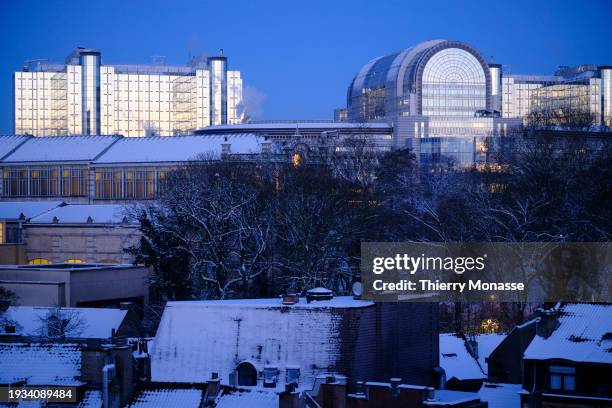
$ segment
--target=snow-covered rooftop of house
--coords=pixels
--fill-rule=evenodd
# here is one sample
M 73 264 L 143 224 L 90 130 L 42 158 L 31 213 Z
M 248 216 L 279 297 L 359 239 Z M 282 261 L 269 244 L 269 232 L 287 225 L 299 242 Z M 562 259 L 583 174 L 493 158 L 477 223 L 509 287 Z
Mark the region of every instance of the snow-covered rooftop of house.
M 504 334 L 480 334 L 474 337 L 478 345 L 478 362 L 481 368 L 485 375 L 487 374 L 488 370 L 488 365 L 486 362 L 486 360 L 490 355 L 505 338 L 507 336 Z
M 36 223 L 57 223 L 62 224 L 71 223 L 88 223 L 119 224 L 130 221 L 125 205 L 115 204 L 67 204 L 69 205 L 55 208 L 38 216 L 32 218 L 29 222 Z
M 612 364 L 612 304 L 597 304 L 573 303 L 560 306 L 558 319 L 559 325 L 548 338 L 536 335 L 525 351 L 524 358 L 528 359 L 541 360 L 559 358 L 577 362 L 584 362 Z
M 62 201 L 8 201 L 4 202 L 0 202 L 0 219 L 18 219 L 22 214 L 27 219 L 40 215 L 57 207 L 64 204 Z
M 101 408 L 103 403 L 101 391 L 95 390 L 87 390 L 85 394 L 82 399 L 77 406 L 77 408 Z
M 487 401 L 489 408 L 516 408 L 520 406 L 520 397 L 519 392 L 522 388 L 522 384 L 489 383 L 484 383 L 478 393 L 482 401 Z
M 125 310 L 105 308 L 58 308 L 19 306 L 11 306 L 1 317 L 3 321 L 13 322 L 16 323 L 16 334 L 26 336 L 45 336 L 44 320 L 49 314 L 57 311 L 71 318 L 79 319 L 79 328 L 74 333 L 70 333 L 70 337 L 77 338 L 92 338 L 105 339 L 111 337 L 113 328 L 116 332 L 126 317 L 127 311 Z M 3 325 L 0 329 L 0 334 L 4 334 L 5 328 Z
M 454 378 L 458 380 L 478 380 L 486 378 L 484 374 L 476 361 L 466 348 L 464 340 L 456 335 L 450 334 L 440 334 L 439 339 L 440 365 L 445 371 L 447 380 Z
M 480 399 L 479 398 L 478 394 L 469 392 L 446 390 L 435 390 L 434 398 L 424 401 L 425 405 L 437 406 L 439 405 L 444 406 L 460 404 L 476 400 Z
M 80 161 L 85 162 L 93 160 L 111 145 L 120 138 L 116 136 L 51 136 L 49 137 L 33 137 L 24 142 L 21 146 L 12 153 L 5 157 L 2 161 L 8 163 L 33 162 Z
M 235 299 L 218 300 L 182 301 L 169 302 L 166 304 L 171 305 L 175 308 L 186 307 L 190 308 L 194 306 L 210 308 L 213 307 L 223 307 L 221 308 L 234 307 L 256 309 L 284 309 L 288 308 L 297 309 L 318 309 L 341 308 L 360 308 L 372 306 L 374 303 L 370 301 L 356 299 L 351 296 L 336 296 L 329 300 L 323 300 L 308 302 L 304 297 L 300 297 L 299 302 L 292 305 L 285 305 L 280 298 Z
M 27 385 L 70 385 L 75 386 L 83 384 L 78 378 L 81 374 L 81 346 L 74 344 L 40 343 L 0 343 L 0 384 L 9 384 L 21 381 L 26 381 Z
M 277 408 L 279 405 L 279 400 L 278 395 L 275 391 L 261 390 L 237 390 L 232 392 L 225 392 L 216 400 L 216 408 L 236 408 L 240 407 L 257 408 Z
M 152 377 L 153 381 L 201 383 L 209 379 L 212 372 L 218 372 L 224 385 L 228 383 L 230 373 L 234 371 L 240 362 L 250 362 L 259 372 L 267 365 L 276 366 L 280 371 L 278 387 L 284 387 L 285 368 L 293 366 L 300 367 L 300 385 L 312 386 L 315 378 L 324 368 L 333 367 L 340 356 L 340 326 L 343 318 L 335 310 L 373 306 L 373 302 L 356 300 L 351 297 L 336 297 L 331 300 L 308 303 L 302 300 L 296 305 L 283 306 L 280 299 L 261 299 L 167 302 L 152 349 Z
M 204 136 L 198 135 L 164 137 L 160 136 L 148 137 L 130 137 L 121 139 L 94 161 L 98 164 L 125 163 L 137 163 L 182 162 L 196 159 L 200 156 L 218 158 L 221 154 L 222 144 L 230 143 L 230 153 L 237 154 L 262 153 L 260 144 L 261 138 L 253 134 L 228 134 L 226 135 L 208 135 Z
M 203 392 L 199 389 L 169 388 L 162 389 L 148 390 L 143 390 L 137 395 L 129 406 L 132 408 L 164 408 L 169 407 L 192 408 L 199 408 Z
M 8 154 L 10 153 L 21 144 L 30 138 L 32 136 L 16 135 L 0 135 L 0 160 Z

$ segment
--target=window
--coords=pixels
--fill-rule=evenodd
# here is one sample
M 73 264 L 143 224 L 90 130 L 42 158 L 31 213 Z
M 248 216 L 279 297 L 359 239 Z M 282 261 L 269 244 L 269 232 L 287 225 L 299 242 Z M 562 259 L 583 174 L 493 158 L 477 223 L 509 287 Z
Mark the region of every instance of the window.
M 33 265 L 51 264 L 52 263 L 49 259 L 43 258 L 35 258 L 28 261 L 28 264 Z
M 68 263 L 77 264 L 84 263 L 84 261 L 79 259 L 68 259 L 64 260 L 64 263 Z
M 250 363 L 246 362 L 243 362 L 238 365 L 236 369 L 238 380 L 238 385 L 247 386 L 257 386 L 257 372 L 254 366 Z
M 2 222 L 0 222 L 0 244 L 6 243 L 5 242 L 5 224 Z
M 575 367 L 559 366 L 549 366 L 550 378 L 550 390 L 575 391 Z

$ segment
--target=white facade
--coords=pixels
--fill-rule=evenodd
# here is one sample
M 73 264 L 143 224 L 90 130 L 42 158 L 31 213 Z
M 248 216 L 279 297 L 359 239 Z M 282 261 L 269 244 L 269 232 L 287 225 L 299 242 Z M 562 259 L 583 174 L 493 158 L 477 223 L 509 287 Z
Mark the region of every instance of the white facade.
M 69 59 L 66 65 L 39 64 L 34 71 L 16 72 L 14 76 L 14 109 L 15 133 L 39 136 L 56 135 L 103 134 L 121 134 L 125 136 L 170 135 L 190 133 L 197 129 L 212 125 L 241 123 L 239 105 L 242 100 L 242 82 L 240 71 L 228 70 L 226 57 L 210 57 L 207 63 L 201 62 L 194 66 L 183 66 L 97 65 L 91 54 L 97 55 L 99 60 L 99 53 L 87 50 L 77 50 L 86 56 L 80 60 Z M 215 62 L 216 75 L 211 79 L 211 62 Z M 89 64 L 88 70 L 83 68 L 83 64 Z M 224 64 L 216 64 L 219 60 Z M 214 79 L 215 87 L 211 86 Z

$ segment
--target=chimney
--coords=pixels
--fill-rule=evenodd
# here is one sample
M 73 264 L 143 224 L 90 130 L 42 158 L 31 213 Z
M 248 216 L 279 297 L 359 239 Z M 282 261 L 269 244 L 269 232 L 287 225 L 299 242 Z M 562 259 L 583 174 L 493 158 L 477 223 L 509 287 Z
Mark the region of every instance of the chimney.
M 219 376 L 217 372 L 213 372 L 211 375 L 211 379 L 207 381 L 206 388 L 206 393 L 208 397 L 208 398 L 212 398 L 216 397 L 221 389 L 221 385 Z
M 221 157 L 224 158 L 228 157 L 230 155 L 231 151 L 231 143 L 229 143 L 227 137 L 224 138 L 224 143 L 221 144 L 222 149 L 221 152 Z
M 313 301 L 317 301 L 332 300 L 333 298 L 333 293 L 331 290 L 321 287 L 317 287 L 319 288 L 314 288 L 307 291 L 306 298 L 308 303 Z
M 300 399 L 299 396 L 299 392 L 296 391 L 296 384 L 292 383 L 285 385 L 285 391 L 280 393 L 279 394 L 279 408 L 299 408 Z
M 536 310 L 537 317 L 536 324 L 536 334 L 541 337 L 548 338 L 559 325 L 557 318 L 557 312 L 553 309 L 546 309 L 540 308 Z
M 284 294 L 282 297 L 282 304 L 285 305 L 290 305 L 297 304 L 299 301 L 299 295 L 295 293 L 287 293 L 289 294 Z
M 399 396 L 399 386 L 401 383 L 401 378 L 392 378 L 390 379 L 391 391 L 391 395 L 395 398 Z

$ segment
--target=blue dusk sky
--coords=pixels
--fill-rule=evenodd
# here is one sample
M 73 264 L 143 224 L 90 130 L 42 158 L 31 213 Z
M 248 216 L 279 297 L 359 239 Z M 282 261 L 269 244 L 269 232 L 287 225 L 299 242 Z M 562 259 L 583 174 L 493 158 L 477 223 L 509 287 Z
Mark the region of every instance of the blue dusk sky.
M 559 65 L 574 65 L 582 63 L 612 64 L 612 0 L 574 1 L 481 1 L 356 1 L 311 0 L 298 2 L 285 0 L 273 1 L 135 1 L 125 0 L 39 1 L 3 0 L 0 7 L 0 133 L 12 133 L 12 72 L 21 69 L 24 60 L 42 58 L 60 63 L 76 45 L 101 50 L 103 63 L 150 63 L 152 56 L 164 55 L 169 64 L 184 64 L 192 54 L 213 55 L 223 48 L 231 69 L 241 70 L 245 87 L 262 105 L 256 119 L 331 119 L 333 108 L 345 106 L 346 87 L 358 69 L 370 59 L 430 39 L 443 38 L 460 40 L 475 46 L 488 59 L 502 64 L 512 73 L 549 74 Z

